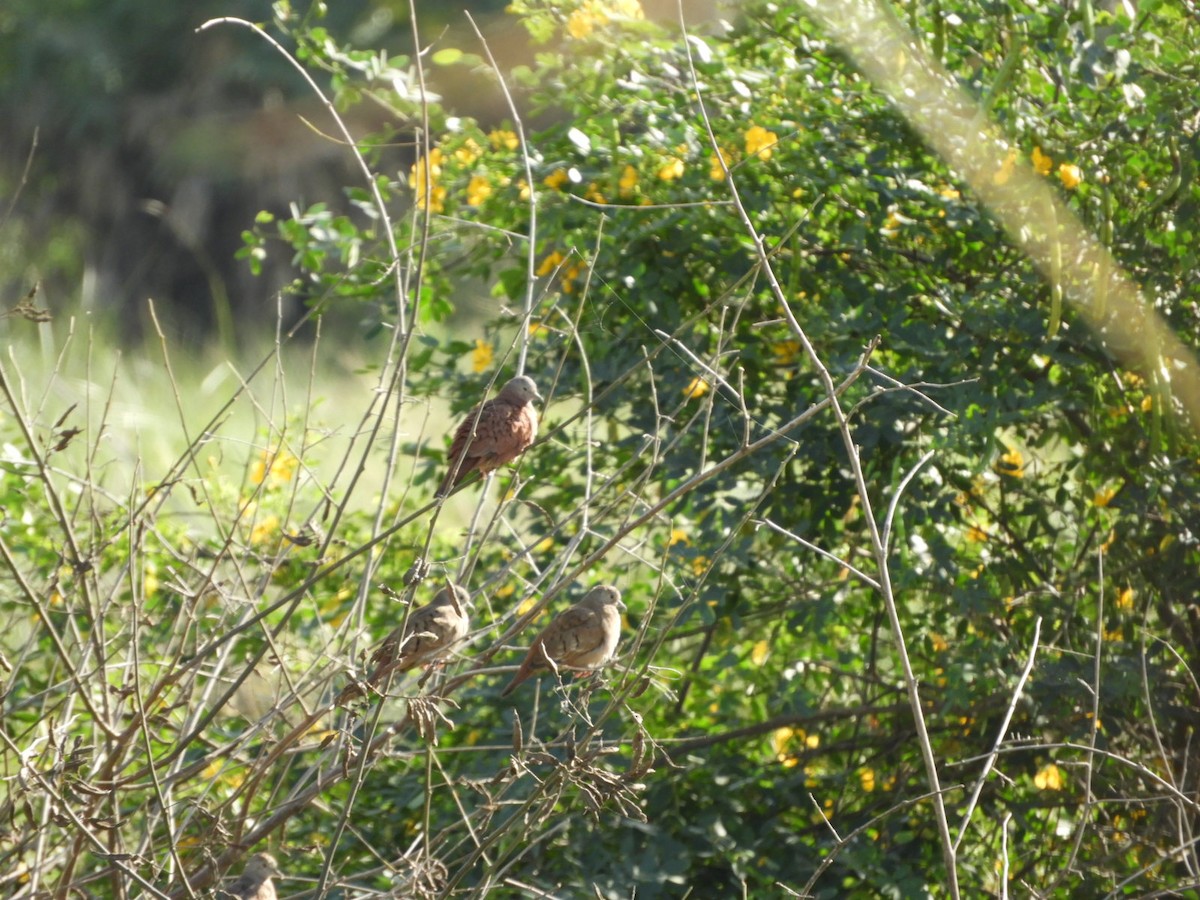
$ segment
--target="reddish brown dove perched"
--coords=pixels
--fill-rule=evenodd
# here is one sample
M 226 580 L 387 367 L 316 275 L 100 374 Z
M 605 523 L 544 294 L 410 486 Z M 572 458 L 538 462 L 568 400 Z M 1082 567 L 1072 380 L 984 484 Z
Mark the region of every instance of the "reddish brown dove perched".
M 469 592 L 461 586 L 450 583 L 448 588 L 441 589 L 429 603 L 410 612 L 401 632 L 399 627 L 392 631 L 373 653 L 370 662 L 374 668 L 366 682 L 373 687 L 383 684 L 391 673 L 406 671 L 420 664 L 436 662 L 448 654 L 453 645 L 465 638 L 469 628 Z M 335 702 L 340 704 L 362 693 L 358 684 L 349 684 L 341 693 Z
M 538 427 L 538 415 L 533 403 L 542 401 L 535 384 L 529 376 L 517 376 L 506 383 L 495 398 L 474 407 L 456 430 L 448 456 L 449 469 L 436 494 L 440 498 L 448 493 L 474 470 L 486 474 L 515 459 L 534 442 Z
M 517 673 L 500 696 L 506 696 L 540 669 L 553 668 L 556 672 L 564 669 L 587 673 L 600 668 L 612 657 L 620 636 L 621 612 L 625 607 L 618 589 L 608 585 L 601 585 L 591 589 L 582 600 L 559 615 L 540 633 L 526 655 Z
M 247 861 L 242 875 L 222 890 L 217 890 L 217 897 L 223 900 L 276 900 L 276 892 L 270 877 L 281 875 L 275 860 L 269 853 L 259 853 L 250 857 Z

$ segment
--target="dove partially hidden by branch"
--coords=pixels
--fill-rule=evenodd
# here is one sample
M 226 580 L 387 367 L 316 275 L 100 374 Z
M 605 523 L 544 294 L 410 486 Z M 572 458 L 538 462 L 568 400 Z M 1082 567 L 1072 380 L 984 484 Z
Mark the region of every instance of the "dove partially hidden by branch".
M 225 888 L 217 891 L 217 897 L 221 900 L 276 900 L 277 896 L 271 877 L 282 875 L 274 857 L 267 853 L 256 853 L 247 860 L 242 874 Z
M 506 383 L 496 397 L 473 408 L 455 432 L 447 458 L 449 469 L 436 493 L 437 498 L 444 496 L 476 470 L 485 475 L 520 456 L 535 440 L 538 428 L 538 415 L 533 403 L 543 401 L 533 380 L 527 376 L 517 376 Z
M 600 669 L 613 655 L 620 637 L 621 613 L 625 608 L 619 589 L 608 585 L 593 587 L 580 601 L 557 616 L 535 639 L 513 679 L 500 695 L 507 696 L 519 685 L 542 669 L 566 670 L 584 674 Z
M 429 603 L 410 612 L 404 625 L 393 630 L 380 644 L 369 659 L 372 670 L 366 681 L 372 687 L 380 687 L 391 674 L 406 671 L 419 665 L 438 662 L 446 656 L 455 644 L 465 638 L 469 630 L 470 595 L 464 587 L 447 582 L 448 586 L 440 590 Z M 345 687 L 335 702 L 341 704 L 361 694 L 362 688 L 353 683 Z

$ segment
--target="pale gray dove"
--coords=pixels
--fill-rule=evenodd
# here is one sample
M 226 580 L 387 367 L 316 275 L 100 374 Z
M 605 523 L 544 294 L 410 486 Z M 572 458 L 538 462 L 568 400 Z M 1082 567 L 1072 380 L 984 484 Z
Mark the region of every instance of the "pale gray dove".
M 447 582 L 448 586 L 439 591 L 429 603 L 410 612 L 402 630 L 399 626 L 385 638 L 371 656 L 370 663 L 373 669 L 366 682 L 374 688 L 383 684 L 391 673 L 406 671 L 418 665 L 436 662 L 448 654 L 453 645 L 465 638 L 469 629 L 469 613 L 470 599 L 468 591 L 461 586 Z M 351 684 L 344 689 L 335 702 L 340 704 L 362 693 L 359 685 Z
M 612 657 L 619 639 L 621 626 L 621 612 L 625 608 L 619 589 L 608 585 L 600 585 L 591 589 L 582 600 L 559 615 L 538 635 L 513 679 L 500 695 L 506 696 L 540 669 L 549 668 L 587 673 L 599 669 Z
M 223 900 L 276 900 L 277 895 L 271 877 L 281 875 L 275 858 L 267 853 L 256 853 L 248 859 L 243 870 L 243 874 L 223 889 L 217 891 L 217 897 Z
M 456 430 L 447 458 L 449 469 L 435 496 L 445 496 L 474 470 L 486 474 L 515 459 L 535 441 L 538 427 L 538 415 L 533 403 L 543 401 L 533 380 L 527 376 L 517 376 L 506 383 L 495 398 L 474 407 Z

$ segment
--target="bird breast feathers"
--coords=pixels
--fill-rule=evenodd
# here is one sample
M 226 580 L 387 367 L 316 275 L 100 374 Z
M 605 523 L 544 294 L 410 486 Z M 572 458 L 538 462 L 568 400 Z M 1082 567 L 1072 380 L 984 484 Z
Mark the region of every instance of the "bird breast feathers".
M 606 622 L 607 610 L 599 611 L 592 609 L 575 607 L 566 611 L 555 621 L 554 626 L 542 639 L 543 650 L 550 659 L 567 666 L 592 667 L 605 661 L 615 647 L 618 630 Z

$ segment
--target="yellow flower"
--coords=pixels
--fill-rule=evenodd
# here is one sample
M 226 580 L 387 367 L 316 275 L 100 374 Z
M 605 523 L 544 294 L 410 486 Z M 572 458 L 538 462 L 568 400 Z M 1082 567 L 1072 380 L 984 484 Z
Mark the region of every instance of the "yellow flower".
M 751 652 L 751 660 L 754 665 L 758 666 L 762 666 L 765 662 L 769 654 L 769 646 L 767 640 L 761 640 L 756 643 Z
M 444 159 L 444 154 L 440 148 L 435 147 L 430 152 L 428 158 L 428 166 L 429 172 L 435 182 L 441 176 Z M 410 170 L 409 185 L 415 188 L 419 184 L 423 183 L 426 166 L 423 160 L 419 159 L 412 165 Z
M 1095 492 L 1093 500 L 1093 505 L 1102 508 L 1107 507 L 1116 494 L 1116 488 L 1105 488 Z
M 787 747 L 795 733 L 795 729 L 787 726 L 783 726 L 775 730 L 772 735 L 772 743 L 775 753 L 781 755 L 786 751 Z
M 1011 449 L 1000 457 L 993 467 L 998 474 L 1004 475 L 1015 478 L 1023 478 L 1024 461 L 1022 453 L 1016 449 Z
M 604 196 L 600 191 L 596 182 L 591 182 L 588 186 L 584 193 L 584 198 L 598 204 L 603 204 L 607 202 Z
M 528 182 L 524 179 L 519 179 L 517 183 L 519 198 L 522 201 L 528 201 L 530 197 L 530 190 Z
M 263 450 L 260 457 L 251 468 L 250 477 L 251 482 L 257 485 L 268 479 L 274 485 L 285 483 L 292 479 L 299 465 L 299 461 L 296 457 L 284 450 L 277 449 Z
M 492 345 L 485 340 L 480 339 L 476 339 L 474 343 L 474 348 L 472 352 L 472 368 L 475 373 L 481 373 L 487 370 L 491 367 L 494 356 L 494 351 Z
M 723 181 L 725 178 L 725 168 L 731 168 L 734 162 L 733 153 L 729 150 L 723 147 L 719 147 L 710 159 L 710 179 L 714 181 Z M 723 168 L 722 161 L 725 163 Z
M 143 580 L 143 592 L 146 597 L 152 597 L 157 593 L 160 583 L 157 572 L 157 565 L 152 561 L 147 561 L 144 569 Z
M 534 338 L 551 333 L 551 329 L 547 326 L 539 322 L 530 322 L 527 328 L 527 333 L 530 338 Z
M 1150 412 L 1153 406 L 1153 399 L 1151 395 L 1146 395 L 1141 402 L 1140 407 L 1143 412 Z
M 428 211 L 435 214 L 444 212 L 447 189 L 442 185 L 435 185 L 431 190 L 429 198 Z M 417 196 L 417 209 L 425 210 L 426 199 L 423 192 Z
M 520 603 L 517 608 L 516 612 L 517 616 L 523 616 L 529 612 L 536 604 L 536 598 L 530 597 Z
M 863 789 L 868 792 L 874 791 L 876 784 L 874 770 L 868 767 L 865 767 L 859 771 L 860 782 Z
M 597 25 L 603 24 L 592 11 L 589 4 L 573 11 L 568 18 L 566 26 L 567 35 L 575 39 L 582 39 L 590 35 Z
M 794 737 L 804 737 L 804 731 L 785 726 L 775 730 L 772 735 L 772 748 L 778 761 L 786 768 L 794 767 L 800 761 L 788 752 L 788 747 Z
M 251 544 L 259 545 L 269 542 L 279 529 L 279 521 L 278 517 L 272 514 L 264 518 L 254 525 L 250 534 L 250 540 Z
M 980 543 L 984 543 L 988 541 L 989 537 L 988 533 L 983 529 L 976 526 L 972 526 L 967 530 L 966 539 L 971 542 Z
M 1127 587 L 1119 594 L 1116 600 L 1116 606 L 1120 609 L 1125 610 L 1129 610 L 1133 608 L 1133 602 L 1135 595 L 1134 589 Z
M 1006 184 L 1009 180 L 1015 168 L 1017 157 L 1017 153 L 1015 149 L 1009 151 L 998 170 L 993 175 L 993 183 L 998 186 Z
M 930 639 L 933 651 L 938 653 L 945 652 L 948 648 L 948 643 L 944 637 L 939 634 L 930 632 Z
M 467 188 L 467 199 L 468 205 L 475 207 L 480 206 L 493 192 L 492 186 L 485 176 L 473 176 L 470 181 Z
M 638 0 L 588 0 L 583 5 L 571 13 L 567 21 L 566 30 L 568 35 L 576 40 L 588 37 L 595 28 L 606 26 L 613 18 L 641 19 L 645 16 Z
M 501 149 L 514 150 L 518 148 L 519 144 L 519 140 L 516 134 L 508 130 L 499 129 L 491 131 L 487 136 L 492 147 L 497 150 Z
M 1044 154 L 1039 147 L 1035 147 L 1031 154 L 1031 162 L 1035 171 L 1039 174 L 1044 176 L 1050 173 L 1052 166 L 1052 158 Z
M 620 196 L 625 197 L 632 195 L 638 186 L 639 180 L 637 169 L 631 165 L 626 165 L 623 170 L 620 178 L 618 184 Z
M 569 295 L 575 291 L 575 282 L 582 272 L 582 265 L 577 263 L 566 268 L 562 275 L 562 290 Z
M 686 532 L 682 529 L 671 529 L 668 546 L 673 546 L 679 543 L 690 545 L 690 540 Z
M 1059 166 L 1058 173 L 1059 179 L 1068 190 L 1074 190 L 1083 180 L 1082 172 L 1079 167 L 1073 164 L 1064 163 Z
M 411 167 L 408 182 L 414 192 L 418 209 L 425 210 L 426 198 L 426 181 L 427 175 L 429 180 L 429 212 L 438 213 L 443 212 L 446 188 L 438 183 L 442 173 L 443 155 L 441 148 L 433 148 L 430 152 L 427 160 L 419 160 Z
M 535 274 L 539 277 L 544 277 L 556 271 L 565 259 L 565 255 L 558 251 L 554 251 L 545 258 L 539 266 Z
M 944 198 L 950 200 L 955 200 L 960 199 L 961 193 L 956 189 L 948 186 L 941 189 L 938 194 Z
M 1036 787 L 1040 790 L 1049 790 L 1058 791 L 1063 789 L 1064 781 L 1061 770 L 1054 764 L 1050 763 L 1040 769 L 1035 776 L 1034 781 Z
M 691 565 L 694 574 L 698 577 L 703 575 L 706 571 L 709 565 L 709 559 L 704 556 L 698 556 L 692 561 Z
M 696 399 L 705 395 L 710 389 L 709 384 L 704 380 L 698 377 L 694 377 L 682 391 L 686 399 Z
M 685 169 L 683 161 L 677 157 L 671 157 L 657 170 L 657 176 L 660 180 L 667 181 L 672 181 L 681 178 L 684 173 Z
M 754 125 L 744 133 L 745 147 L 746 156 L 757 156 L 764 161 L 769 160 L 772 154 L 772 147 L 779 141 L 776 134 L 760 126 Z
M 559 190 L 569 179 L 567 171 L 562 168 L 557 168 L 543 179 L 543 183 L 548 187 L 554 190 Z
M 482 152 L 480 146 L 471 138 L 467 138 L 461 146 L 454 151 L 454 156 L 457 162 L 464 166 L 469 166 L 477 160 Z

